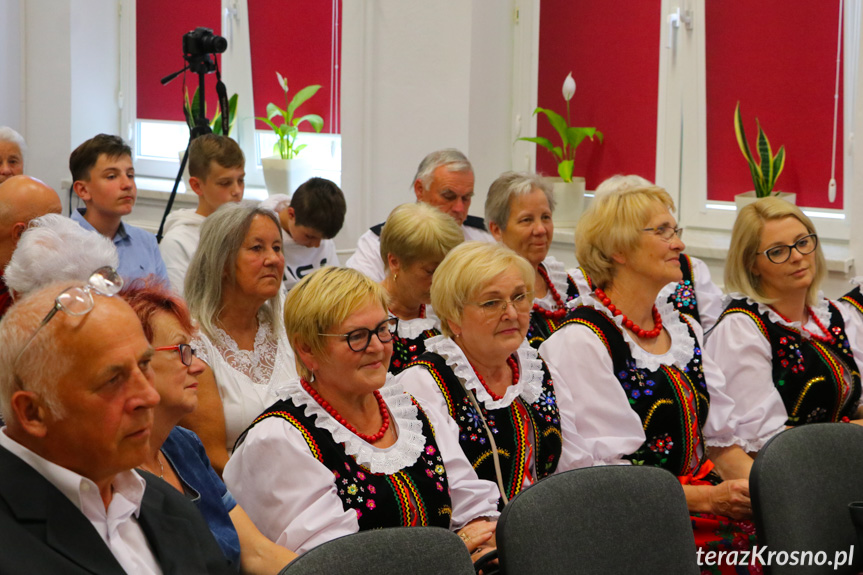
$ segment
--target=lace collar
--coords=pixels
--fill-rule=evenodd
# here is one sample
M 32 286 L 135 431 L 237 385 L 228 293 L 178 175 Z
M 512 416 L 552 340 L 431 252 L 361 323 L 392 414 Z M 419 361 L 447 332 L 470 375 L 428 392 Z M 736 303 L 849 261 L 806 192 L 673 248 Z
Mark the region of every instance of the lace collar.
M 407 339 L 414 339 L 420 336 L 424 331 L 434 329 L 440 330 L 440 321 L 434 312 L 431 306 L 427 305 L 425 309 L 426 318 L 417 318 L 409 320 L 399 320 L 397 328 L 397 335 L 402 338 Z
M 289 399 L 298 407 L 303 408 L 306 416 L 315 416 L 315 426 L 329 432 L 335 442 L 343 444 L 346 453 L 374 473 L 390 475 L 415 463 L 425 447 L 426 439 L 423 432 L 417 409 L 401 384 L 392 379 L 391 375 L 387 373 L 387 381 L 380 391 L 390 411 L 391 419 L 396 425 L 398 436 L 394 444 L 386 448 L 378 448 L 366 442 L 337 422 L 335 418 L 325 411 L 301 386 L 299 379 L 293 379 L 271 387 L 279 399 Z
M 863 276 L 857 276 L 850 280 L 850 284 L 857 286 L 863 286 Z
M 802 337 L 809 339 L 811 335 L 805 330 L 801 328 L 805 327 L 798 321 L 789 322 L 784 319 L 768 305 L 757 302 L 742 293 L 733 293 L 728 295 L 729 303 L 734 300 L 745 300 L 746 304 L 757 306 L 758 312 L 763 314 L 766 313 L 768 318 L 772 323 L 790 328 L 801 333 Z M 822 325 L 829 327 L 831 323 L 832 314 L 830 310 L 829 300 L 823 296 L 823 292 L 819 291 L 816 298 L 816 304 L 810 307 L 810 308 Z
M 686 323 L 680 320 L 680 313 L 669 303 L 664 301 L 655 303 L 662 318 L 664 328 L 670 334 L 671 342 L 669 350 L 663 354 L 653 354 L 644 349 L 636 343 L 629 332 L 622 327 L 623 321 L 622 316 L 613 316 L 610 311 L 597 300 L 592 293 L 577 297 L 578 305 L 593 307 L 612 319 L 620 329 L 629 348 L 637 368 L 656 372 L 662 365 L 669 366 L 674 365 L 682 369 L 686 366 L 693 357 L 695 345 L 695 339 L 690 333 Z
M 553 257 L 549 256 L 540 264 L 545 268 L 548 275 L 549 280 L 560 296 L 564 303 L 566 302 L 568 287 L 568 276 L 566 271 L 564 265 Z M 550 289 L 544 298 L 535 298 L 534 303 L 547 310 L 551 311 L 555 309 L 556 304 Z
M 266 385 L 270 383 L 279 361 L 280 349 L 289 352 L 289 345 L 286 339 L 275 332 L 270 324 L 263 320 L 260 313 L 258 317 L 259 323 L 252 350 L 242 350 L 231 336 L 224 330 L 217 326 L 213 326 L 213 338 L 208 338 L 203 332 L 199 332 L 194 338 L 194 342 L 202 342 L 205 338 L 209 340 L 215 350 L 232 369 L 248 378 L 255 384 Z M 208 358 L 204 346 L 199 345 L 202 349 L 200 356 L 203 361 L 212 361 L 216 358 Z
M 535 403 L 541 394 L 543 379 L 542 361 L 538 356 L 537 351 L 524 341 L 516 352 L 519 369 L 519 380 L 516 385 L 508 387 L 503 397 L 495 401 L 479 381 L 473 368 L 458 345 L 451 338 L 441 335 L 426 339 L 426 350 L 440 355 L 446 362 L 448 366 L 464 385 L 474 393 L 476 398 L 485 408 L 490 410 L 508 407 L 519 396 L 529 404 Z

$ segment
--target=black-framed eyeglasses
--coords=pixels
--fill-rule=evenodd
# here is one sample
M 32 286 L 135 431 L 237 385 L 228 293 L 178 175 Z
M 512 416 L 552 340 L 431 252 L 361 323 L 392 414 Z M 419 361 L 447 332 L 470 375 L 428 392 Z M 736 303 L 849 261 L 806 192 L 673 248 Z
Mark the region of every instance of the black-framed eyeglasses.
M 486 316 L 491 317 L 505 313 L 509 305 L 513 306 L 517 313 L 525 313 L 530 311 L 533 302 L 532 293 L 528 291 L 514 295 L 511 299 L 492 299 L 479 302 L 470 302 L 471 305 L 476 305 Z
M 72 316 L 83 316 L 90 312 L 94 306 L 93 291 L 105 296 L 114 296 L 122 289 L 124 283 L 122 278 L 115 269 L 109 266 L 105 266 L 94 271 L 88 279 L 87 285 L 71 287 L 64 290 L 56 297 L 54 306 L 47 314 L 19 352 L 15 360 L 16 364 L 20 358 L 35 338 L 41 329 L 60 311 Z
M 319 333 L 318 335 L 329 337 L 344 337 L 350 349 L 355 352 L 364 352 L 370 344 L 372 335 L 376 335 L 381 343 L 388 343 L 392 341 L 397 328 L 398 322 L 397 318 L 392 317 L 385 320 L 378 324 L 374 329 L 364 328 L 359 328 L 344 334 L 337 334 Z
M 196 349 L 187 344 L 177 344 L 177 345 L 158 347 L 153 349 L 156 351 L 179 351 L 181 361 L 186 367 L 191 366 L 193 359 L 196 355 Z
M 676 235 L 678 239 L 682 239 L 682 236 L 684 229 L 683 227 L 659 226 L 655 227 L 643 228 L 642 231 L 652 231 L 663 240 L 669 242 Z
M 813 252 L 817 248 L 818 242 L 817 234 L 810 234 L 799 239 L 791 245 L 778 245 L 761 252 L 757 252 L 757 255 L 765 255 L 771 263 L 780 264 L 785 262 L 790 258 L 792 248 L 797 250 L 802 255 L 807 255 Z

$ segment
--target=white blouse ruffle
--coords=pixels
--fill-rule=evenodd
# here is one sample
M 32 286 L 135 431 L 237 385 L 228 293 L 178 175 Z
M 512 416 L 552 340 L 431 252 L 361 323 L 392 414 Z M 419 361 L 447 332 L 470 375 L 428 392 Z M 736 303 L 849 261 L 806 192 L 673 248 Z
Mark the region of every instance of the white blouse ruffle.
M 568 287 L 568 275 L 563 264 L 549 255 L 541 264 L 545 269 L 548 275 L 549 280 L 562 300 L 566 302 Z M 544 298 L 535 298 L 534 303 L 547 310 L 552 311 L 556 309 L 556 303 L 552 295 L 550 289 Z
M 440 355 L 454 373 L 475 396 L 485 408 L 490 410 L 508 407 L 514 401 L 516 397 L 520 397 L 529 404 L 533 404 L 540 396 L 542 392 L 543 375 L 542 364 L 537 352 L 525 340 L 516 351 L 517 360 L 519 367 L 519 381 L 514 385 L 509 386 L 501 399 L 495 401 L 479 380 L 476 373 L 459 346 L 451 338 L 441 335 L 426 340 L 426 350 Z
M 378 448 L 368 443 L 342 425 L 303 389 L 298 378 L 271 387 L 280 399 L 290 399 L 298 407 L 304 408 L 305 416 L 315 416 L 315 426 L 329 432 L 335 442 L 343 444 L 346 453 L 374 473 L 381 473 L 389 475 L 414 464 L 421 454 L 426 441 L 416 407 L 400 383 L 396 382 L 388 375 L 388 380 L 380 392 L 390 412 L 392 421 L 396 426 L 398 434 L 395 444 L 387 448 Z
M 430 305 L 426 305 L 425 312 L 426 317 L 406 320 L 399 319 L 396 332 L 399 337 L 406 339 L 415 339 L 421 335 L 424 331 L 435 329 L 440 330 L 440 319 L 435 315 L 433 310 Z

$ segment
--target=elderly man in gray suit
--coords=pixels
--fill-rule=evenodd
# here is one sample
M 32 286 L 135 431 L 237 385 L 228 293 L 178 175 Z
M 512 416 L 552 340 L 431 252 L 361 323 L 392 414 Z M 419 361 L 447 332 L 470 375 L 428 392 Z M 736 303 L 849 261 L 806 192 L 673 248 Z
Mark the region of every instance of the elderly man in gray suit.
M 133 469 L 146 459 L 155 406 L 159 401 L 150 364 L 152 352 L 135 312 L 120 298 L 109 297 L 117 288 L 108 281 L 93 281 L 88 284 L 53 284 L 16 303 L 0 323 L 0 409 L 7 426 L 0 429 L 0 540 L 3 544 L 0 573 L 134 574 L 228 573 L 232 572 L 200 513 L 178 492 L 155 476 L 142 477 Z

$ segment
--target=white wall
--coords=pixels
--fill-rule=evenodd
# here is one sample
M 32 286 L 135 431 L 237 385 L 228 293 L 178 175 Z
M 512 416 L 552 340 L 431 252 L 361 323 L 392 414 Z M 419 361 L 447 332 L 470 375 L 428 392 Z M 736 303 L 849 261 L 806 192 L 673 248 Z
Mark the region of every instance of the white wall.
M 0 0 L 0 76 L 3 80 L 0 84 L 0 126 L 9 126 L 18 131 L 23 131 L 23 119 L 21 111 L 23 96 L 23 92 L 21 80 L 21 59 L 22 53 L 20 49 L 21 39 L 21 6 L 19 0 Z

